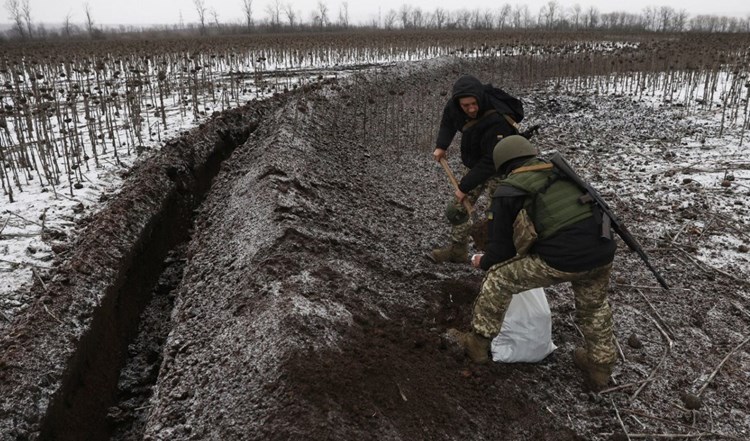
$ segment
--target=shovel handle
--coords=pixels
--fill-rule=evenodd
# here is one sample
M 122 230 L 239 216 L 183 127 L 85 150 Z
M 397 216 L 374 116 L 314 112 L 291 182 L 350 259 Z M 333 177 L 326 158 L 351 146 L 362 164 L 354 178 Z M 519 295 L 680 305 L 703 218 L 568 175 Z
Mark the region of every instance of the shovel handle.
M 445 171 L 455 191 L 456 190 L 460 190 L 456 179 L 446 160 L 442 157 L 439 161 L 441 165 Z M 468 199 L 464 198 L 462 202 L 464 207 L 470 215 L 473 211 L 473 207 Z

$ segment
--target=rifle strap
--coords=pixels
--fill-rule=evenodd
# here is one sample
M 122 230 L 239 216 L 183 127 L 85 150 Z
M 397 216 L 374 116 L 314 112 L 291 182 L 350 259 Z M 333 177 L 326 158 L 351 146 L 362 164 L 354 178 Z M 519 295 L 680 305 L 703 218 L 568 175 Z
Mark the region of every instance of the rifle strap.
M 461 131 L 464 132 L 480 122 L 483 119 L 497 112 L 495 109 L 491 109 L 483 113 L 479 118 L 473 119 L 469 121 L 462 127 Z
M 525 172 L 539 171 L 544 170 L 548 170 L 553 169 L 554 165 L 550 163 L 545 163 L 543 164 L 539 164 L 519 167 L 511 171 L 511 175 L 513 174 Z
M 472 127 L 478 123 L 482 119 L 488 116 L 498 112 L 494 109 L 491 109 L 482 114 L 480 118 L 474 119 L 469 121 L 463 126 L 461 131 L 464 132 Z M 511 116 L 507 114 L 503 114 L 503 116 L 510 126 L 514 128 L 518 134 L 520 132 L 520 126 Z

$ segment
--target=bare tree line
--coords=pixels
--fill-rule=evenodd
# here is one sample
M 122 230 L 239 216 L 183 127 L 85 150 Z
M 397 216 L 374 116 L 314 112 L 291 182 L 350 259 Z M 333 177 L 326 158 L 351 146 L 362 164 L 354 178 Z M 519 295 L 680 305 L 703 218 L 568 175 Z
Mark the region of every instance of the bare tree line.
M 5 33 L 7 39 L 41 39 L 58 36 L 69 37 L 77 35 L 101 38 L 108 34 L 156 30 L 197 32 L 203 35 L 214 34 L 252 32 L 284 32 L 304 30 L 341 30 L 353 27 L 371 29 L 504 30 L 527 29 L 568 30 L 606 30 L 672 32 L 750 32 L 750 16 L 744 18 L 713 15 L 691 15 L 684 9 L 677 10 L 668 6 L 648 6 L 639 13 L 618 11 L 604 13 L 594 6 L 583 9 L 578 3 L 566 8 L 555 0 L 550 1 L 534 12 L 525 4 L 503 4 L 494 8 L 450 10 L 438 7 L 430 11 L 404 3 L 399 9 L 390 9 L 367 22 L 353 25 L 350 20 L 348 0 L 340 2 L 334 11 L 325 0 L 318 0 L 306 14 L 284 0 L 268 0 L 261 10 L 255 0 L 237 0 L 239 15 L 223 21 L 217 10 L 210 6 L 210 0 L 193 0 L 194 22 L 184 23 L 180 10 L 178 24 L 157 26 L 122 26 L 103 29 L 95 25 L 93 12 L 88 2 L 82 5 L 84 22 L 80 25 L 73 23 L 71 11 L 64 17 L 59 29 L 49 30 L 41 24 L 33 24 L 30 0 L 5 0 L 5 6 L 12 28 Z

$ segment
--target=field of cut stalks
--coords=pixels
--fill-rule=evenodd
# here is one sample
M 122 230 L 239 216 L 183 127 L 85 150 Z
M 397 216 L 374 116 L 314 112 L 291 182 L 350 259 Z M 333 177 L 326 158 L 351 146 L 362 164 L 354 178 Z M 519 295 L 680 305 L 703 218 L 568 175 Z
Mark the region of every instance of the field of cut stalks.
M 101 192 L 114 192 L 133 163 L 220 111 L 338 77 L 353 75 L 354 88 L 363 80 L 356 72 L 366 70 L 377 78 L 390 75 L 382 66 L 434 58 L 497 62 L 501 57 L 505 68 L 484 79 L 512 91 L 549 80 L 561 94 L 594 90 L 601 95 L 656 96 L 665 104 L 681 106 L 685 116 L 720 105 L 722 114 L 721 128 L 739 128 L 741 147 L 748 127 L 749 44 L 744 34 L 716 34 L 709 40 L 696 34 L 667 35 L 519 32 L 384 32 L 295 35 L 264 35 L 145 41 L 111 41 L 30 43 L 3 46 L 0 56 L 0 197 L 8 207 L 0 211 L 0 272 L 8 276 L 0 288 L 0 293 L 13 292 L 50 266 L 56 242 L 76 235 L 76 220 L 108 197 Z M 433 83 L 405 84 L 395 80 L 369 97 L 358 112 L 359 122 L 352 129 L 365 141 L 377 130 L 389 142 L 404 147 L 417 145 L 429 150 L 447 91 Z M 2 309 L 12 316 L 26 303 L 3 298 Z M 420 89 L 419 100 L 404 101 L 406 87 Z M 375 106 L 386 109 L 374 120 Z
M 641 94 L 663 90 L 666 100 L 681 101 L 687 109 L 709 105 L 716 94 L 721 96 L 727 124 L 747 123 L 748 48 L 739 35 L 716 36 L 708 46 L 699 35 L 680 38 L 573 34 L 457 32 L 373 33 L 360 34 L 319 34 L 300 39 L 298 35 L 269 35 L 186 40 L 127 42 L 92 42 L 74 45 L 57 44 L 5 46 L 0 61 L 0 175 L 4 199 L 10 201 L 34 180 L 47 191 L 65 191 L 71 196 L 87 181 L 86 171 L 111 165 L 155 147 L 173 133 L 168 129 L 189 127 L 212 114 L 273 93 L 281 93 L 353 68 L 444 56 L 461 57 L 512 57 L 520 78 L 530 83 L 542 78 L 556 78 L 566 91 L 595 88 L 603 93 Z M 676 97 L 673 93 L 689 83 L 688 93 Z

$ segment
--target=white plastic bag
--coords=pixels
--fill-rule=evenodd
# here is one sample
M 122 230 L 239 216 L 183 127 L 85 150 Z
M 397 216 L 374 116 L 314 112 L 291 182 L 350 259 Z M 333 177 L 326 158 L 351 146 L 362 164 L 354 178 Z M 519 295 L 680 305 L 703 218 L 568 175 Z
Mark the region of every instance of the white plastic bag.
M 537 362 L 543 359 L 557 348 L 551 340 L 551 314 L 543 288 L 535 288 L 514 295 L 505 316 L 501 330 L 491 344 L 492 359 L 497 362 L 511 363 L 516 362 Z

